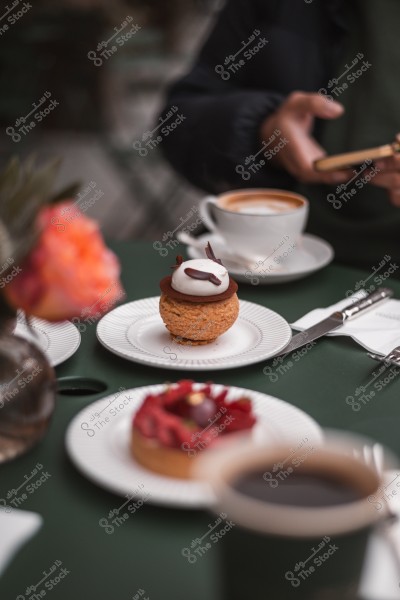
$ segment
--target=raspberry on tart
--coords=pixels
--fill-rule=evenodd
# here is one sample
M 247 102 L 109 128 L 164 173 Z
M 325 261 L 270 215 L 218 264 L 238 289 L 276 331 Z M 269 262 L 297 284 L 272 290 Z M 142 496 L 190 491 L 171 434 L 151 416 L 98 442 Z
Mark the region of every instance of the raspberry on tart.
M 180 478 L 189 478 L 193 462 L 199 452 L 215 444 L 218 437 L 223 437 L 233 432 L 250 430 L 256 422 L 249 399 L 244 397 L 236 400 L 228 401 L 227 397 L 229 390 L 225 388 L 218 394 L 213 394 L 211 383 L 198 388 L 192 380 L 183 380 L 175 384 L 167 386 L 166 390 L 156 395 L 148 395 L 134 417 L 131 444 L 131 449 L 134 457 L 143 466 L 159 474 Z

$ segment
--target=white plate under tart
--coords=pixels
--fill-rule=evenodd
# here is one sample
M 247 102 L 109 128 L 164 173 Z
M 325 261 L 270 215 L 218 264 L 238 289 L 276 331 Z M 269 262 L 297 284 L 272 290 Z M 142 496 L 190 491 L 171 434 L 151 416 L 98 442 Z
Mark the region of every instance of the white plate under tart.
M 144 496 L 149 504 L 153 504 L 191 509 L 196 509 L 212 505 L 214 498 L 211 489 L 204 482 L 176 479 L 156 474 L 139 465 L 132 456 L 130 446 L 133 417 L 147 395 L 161 393 L 165 388 L 165 384 L 161 384 L 125 390 L 106 397 L 87 406 L 73 418 L 66 433 L 66 449 L 75 466 L 90 480 L 99 486 L 126 498 Z M 237 387 L 229 387 L 228 400 L 234 400 L 244 395 L 252 401 L 254 413 L 258 420 L 251 433 L 254 443 L 267 444 L 269 439 L 271 444 L 284 443 L 292 444 L 301 443 L 307 437 L 307 444 L 320 443 L 322 439 L 321 429 L 313 419 L 297 407 L 271 396 L 259 392 Z M 213 383 L 213 393 L 217 394 L 224 386 Z M 124 503 L 116 501 L 110 509 L 117 509 Z

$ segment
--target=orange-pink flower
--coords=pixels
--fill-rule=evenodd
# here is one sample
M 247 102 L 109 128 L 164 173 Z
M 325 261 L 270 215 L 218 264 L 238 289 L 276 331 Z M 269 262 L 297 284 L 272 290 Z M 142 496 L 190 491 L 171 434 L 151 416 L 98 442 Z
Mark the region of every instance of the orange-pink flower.
M 46 206 L 39 214 L 38 223 L 41 233 L 37 245 L 21 265 L 21 271 L 5 287 L 4 292 L 9 303 L 16 308 L 22 308 L 26 314 L 35 316 L 51 321 L 58 321 L 75 317 L 88 317 L 99 316 L 105 312 L 124 296 L 124 292 L 119 279 L 120 269 L 118 259 L 105 245 L 96 222 L 82 214 L 74 205 L 73 201 L 67 200 L 52 206 Z

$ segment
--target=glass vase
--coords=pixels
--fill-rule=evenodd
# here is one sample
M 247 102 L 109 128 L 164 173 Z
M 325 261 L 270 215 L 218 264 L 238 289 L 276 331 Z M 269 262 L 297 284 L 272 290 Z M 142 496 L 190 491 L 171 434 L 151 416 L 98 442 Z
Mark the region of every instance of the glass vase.
M 0 316 L 0 463 L 10 460 L 24 453 L 42 439 L 49 425 L 55 407 L 56 381 L 54 370 L 41 350 L 33 343 L 13 334 L 17 320 L 15 316 Z

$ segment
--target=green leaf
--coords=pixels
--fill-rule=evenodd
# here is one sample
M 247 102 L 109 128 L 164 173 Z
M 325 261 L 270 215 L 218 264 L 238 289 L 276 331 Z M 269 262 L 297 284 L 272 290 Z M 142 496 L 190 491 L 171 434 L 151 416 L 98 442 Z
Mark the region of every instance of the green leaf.
M 0 175 L 0 211 L 6 201 L 7 197 L 12 191 L 18 183 L 20 170 L 20 165 L 18 157 L 13 157 Z
M 29 253 L 36 243 L 40 233 L 37 229 L 37 214 L 41 207 L 48 203 L 53 191 L 55 181 L 61 162 L 59 158 L 54 159 L 40 168 L 35 167 L 35 156 L 31 155 L 22 165 L 17 157 L 12 158 L 0 175 L 0 258 L 5 257 L 3 262 L 12 257 L 17 263 L 22 261 Z M 70 185 L 67 191 L 75 189 Z
M 33 219 L 41 206 L 47 203 L 59 168 L 60 162 L 58 158 L 40 171 L 33 173 L 15 193 L 10 197 L 8 205 L 8 214 L 4 215 L 12 222 L 13 230 L 17 224 L 17 231 L 25 227 L 27 223 Z
M 2 221 L 0 219 L 0 270 L 2 269 L 2 265 L 10 258 L 12 258 L 13 250 L 13 245 L 11 241 L 7 230 Z
M 61 190 L 53 196 L 49 198 L 49 202 L 52 204 L 60 201 L 65 199 L 69 199 L 75 197 L 79 191 L 82 186 L 82 183 L 77 181 L 67 186 Z
M 23 165 L 24 173 L 26 177 L 30 177 L 33 174 L 36 160 L 36 153 L 32 153 L 26 160 L 24 164 Z

